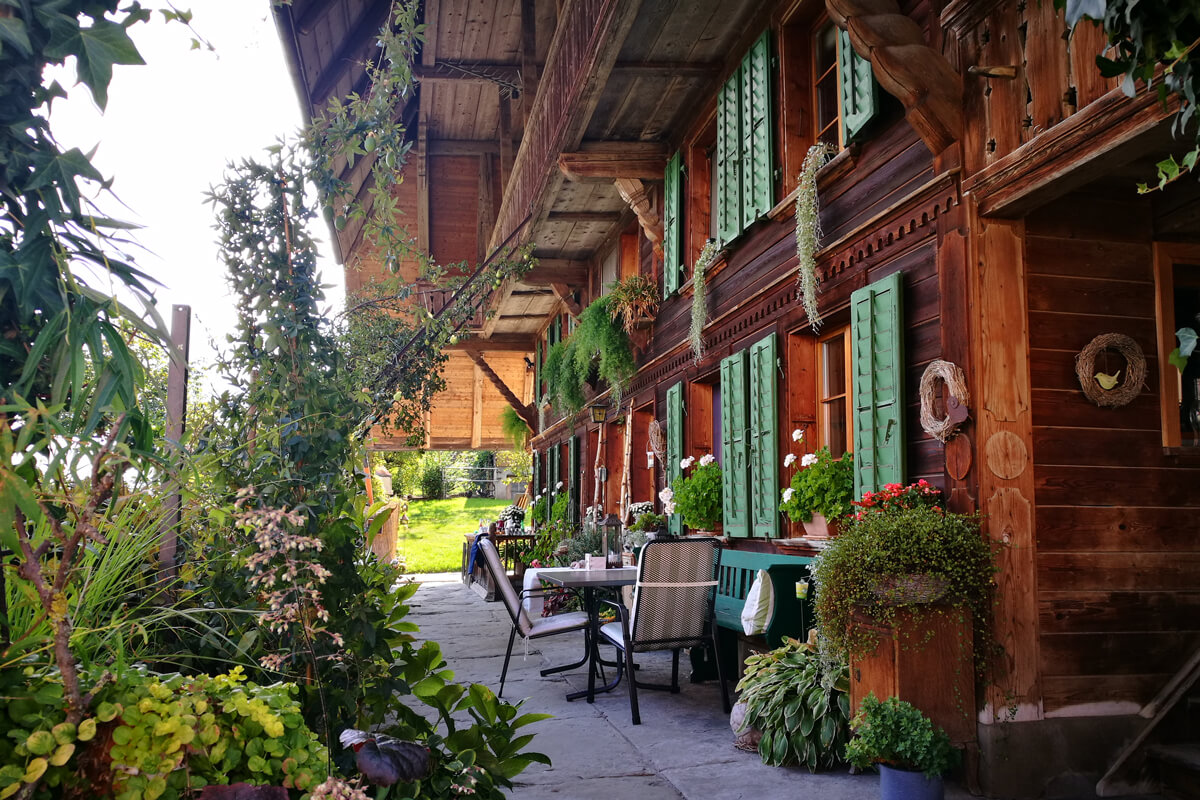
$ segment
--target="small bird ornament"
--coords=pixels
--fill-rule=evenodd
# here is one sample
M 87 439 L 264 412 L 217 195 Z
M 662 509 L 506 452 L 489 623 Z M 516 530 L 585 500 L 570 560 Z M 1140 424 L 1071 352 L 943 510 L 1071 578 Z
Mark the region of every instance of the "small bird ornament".
M 390 786 L 398 782 L 410 782 L 420 780 L 428 776 L 431 770 L 430 750 L 423 745 L 399 740 L 386 735 L 370 733 L 354 729 L 345 729 L 339 737 L 343 746 L 354 750 L 356 767 L 371 785 Z

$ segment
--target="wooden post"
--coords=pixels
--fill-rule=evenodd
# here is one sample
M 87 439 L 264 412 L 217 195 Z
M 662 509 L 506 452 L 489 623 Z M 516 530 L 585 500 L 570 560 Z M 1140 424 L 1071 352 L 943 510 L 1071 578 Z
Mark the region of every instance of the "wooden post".
M 162 585 L 171 582 L 177 575 L 176 559 L 178 544 L 178 532 L 181 521 L 181 489 L 179 475 L 183 437 L 186 427 L 186 413 L 191 306 L 177 304 L 172 306 L 172 325 L 168 353 L 169 358 L 166 415 L 166 436 L 171 446 L 170 471 L 167 482 L 170 490 L 165 499 L 166 510 L 163 535 L 159 551 L 159 580 Z

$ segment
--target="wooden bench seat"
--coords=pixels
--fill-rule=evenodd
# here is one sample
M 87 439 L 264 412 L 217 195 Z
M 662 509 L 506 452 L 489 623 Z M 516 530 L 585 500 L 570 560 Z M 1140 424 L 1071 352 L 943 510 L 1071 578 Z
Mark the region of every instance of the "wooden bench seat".
M 765 632 L 767 647 L 774 648 L 780 646 L 784 636 L 805 639 L 815 623 L 812 603 L 813 591 L 809 591 L 804 599 L 796 597 L 796 583 L 809 581 L 809 567 L 812 557 L 725 549 L 721 555 L 719 581 L 715 603 L 715 615 L 719 626 L 743 634 L 741 615 L 747 595 L 759 569 L 766 569 L 771 579 L 774 592 L 774 612 Z

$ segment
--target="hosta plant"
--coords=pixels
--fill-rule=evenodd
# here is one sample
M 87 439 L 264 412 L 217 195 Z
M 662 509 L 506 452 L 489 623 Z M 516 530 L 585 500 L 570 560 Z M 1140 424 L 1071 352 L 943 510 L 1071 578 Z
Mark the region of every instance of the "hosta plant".
M 759 753 L 765 764 L 776 766 L 795 764 L 806 766 L 811 771 L 835 766 L 842 761 L 842 754 L 850 735 L 849 684 L 848 670 L 844 662 L 824 657 L 817 646 L 786 637 L 783 646 L 768 653 L 747 657 L 744 676 L 737 686 L 741 701 L 748 704 L 743 726 L 757 728 L 762 734 L 759 744 Z

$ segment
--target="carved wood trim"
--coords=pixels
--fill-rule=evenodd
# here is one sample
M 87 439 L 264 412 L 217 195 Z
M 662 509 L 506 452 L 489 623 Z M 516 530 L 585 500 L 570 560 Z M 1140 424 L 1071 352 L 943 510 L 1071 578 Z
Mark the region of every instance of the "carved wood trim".
M 651 201 L 641 181 L 633 178 L 618 178 L 614 182 L 618 192 L 634 212 L 644 233 L 651 243 L 657 258 L 663 259 L 664 226 L 662 221 L 654 211 Z

